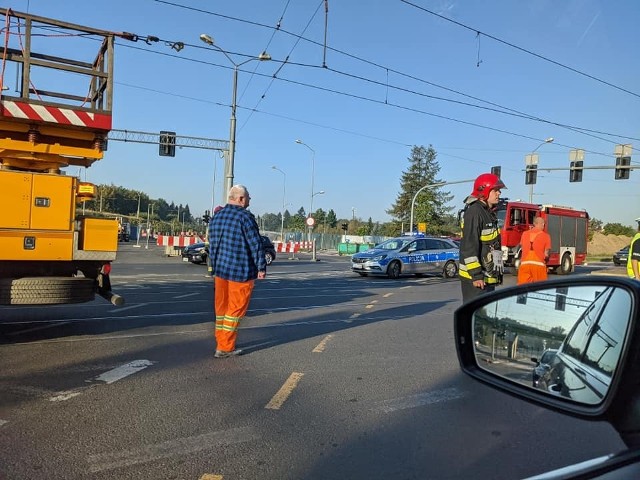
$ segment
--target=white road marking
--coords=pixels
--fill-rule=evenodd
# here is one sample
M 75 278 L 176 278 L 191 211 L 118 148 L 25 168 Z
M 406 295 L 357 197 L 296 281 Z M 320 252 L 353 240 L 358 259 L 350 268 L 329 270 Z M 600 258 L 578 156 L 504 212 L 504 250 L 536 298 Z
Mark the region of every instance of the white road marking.
M 383 298 L 387 298 L 393 295 L 393 293 L 387 293 L 383 295 Z
M 330 334 L 329 334 L 311 351 L 314 353 L 322 353 L 324 350 L 328 341 L 334 336 Z
M 156 363 L 148 360 L 137 360 L 111 370 L 102 374 L 95 378 L 95 381 L 101 381 L 107 384 L 113 383 L 121 379 L 138 372 Z
M 119 313 L 125 311 L 137 308 L 143 307 L 149 305 L 149 303 L 138 303 L 140 304 L 130 305 L 129 305 L 125 307 L 118 308 L 118 310 L 117 310 Z
M 68 321 L 60 321 L 58 322 L 54 322 L 47 324 L 35 327 L 8 333 L 7 336 L 17 336 L 22 334 L 29 333 L 42 330 L 59 326 L 72 323 Z
M 89 467 L 89 472 L 96 473 L 137 465 L 175 456 L 182 456 L 204 450 L 213 450 L 217 447 L 252 441 L 260 438 L 251 427 L 242 427 L 221 431 L 213 432 L 196 436 L 180 438 L 152 445 L 136 448 L 132 448 L 118 452 L 90 455 L 87 460 Z
M 303 373 L 293 372 L 285 382 L 278 392 L 274 395 L 270 401 L 265 407 L 267 409 L 272 409 L 277 410 L 281 408 L 284 403 L 291 394 L 297 385 L 300 380 L 304 375 Z
M 49 401 L 58 402 L 65 401 L 80 395 L 87 389 L 85 388 L 83 389 L 79 389 L 67 391 L 59 392 L 56 395 L 49 398 Z
M 378 409 L 385 413 L 391 413 L 395 411 L 418 407 L 462 398 L 466 394 L 454 387 L 418 394 L 389 400 L 382 402 Z
M 202 294 L 199 292 L 195 292 L 193 293 L 192 293 L 176 296 L 172 298 L 176 299 L 180 299 L 194 296 L 198 296 Z
M 0 427 L 1 427 L 6 424 L 9 423 L 8 421 L 0 419 Z
M 94 388 L 98 385 L 96 382 L 102 382 L 102 384 L 111 384 L 128 376 L 138 372 L 156 363 L 148 360 L 137 360 L 110 370 L 92 379 L 84 380 L 90 385 L 70 390 L 58 392 L 49 398 L 49 401 L 56 402 L 60 402 L 69 400 L 78 396 L 85 392 L 89 389 Z

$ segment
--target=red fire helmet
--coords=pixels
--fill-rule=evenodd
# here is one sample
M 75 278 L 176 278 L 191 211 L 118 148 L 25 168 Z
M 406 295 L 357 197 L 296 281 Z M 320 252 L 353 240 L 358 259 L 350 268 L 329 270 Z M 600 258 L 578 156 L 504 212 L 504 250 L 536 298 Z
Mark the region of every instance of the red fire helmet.
M 497 175 L 489 173 L 484 173 L 477 177 L 474 183 L 473 191 L 471 195 L 478 198 L 482 197 L 487 198 L 488 194 L 491 190 L 506 189 L 507 187 Z

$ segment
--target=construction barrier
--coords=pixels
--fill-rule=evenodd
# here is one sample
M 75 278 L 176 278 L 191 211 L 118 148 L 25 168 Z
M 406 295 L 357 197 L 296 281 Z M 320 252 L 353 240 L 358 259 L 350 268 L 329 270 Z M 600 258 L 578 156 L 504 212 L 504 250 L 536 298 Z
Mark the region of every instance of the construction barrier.
M 160 246 L 179 247 L 183 247 L 197 243 L 204 242 L 204 239 L 198 236 L 175 236 L 159 235 L 157 239 L 157 245 Z
M 276 252 L 285 253 L 296 253 L 302 250 L 312 250 L 313 243 L 307 241 L 303 242 L 285 242 L 278 241 L 274 242 L 273 241 Z

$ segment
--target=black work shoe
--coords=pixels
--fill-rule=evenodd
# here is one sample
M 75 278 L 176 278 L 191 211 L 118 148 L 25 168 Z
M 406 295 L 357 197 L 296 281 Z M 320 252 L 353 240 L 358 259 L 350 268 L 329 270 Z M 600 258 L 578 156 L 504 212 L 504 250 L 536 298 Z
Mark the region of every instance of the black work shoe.
M 236 349 L 232 351 L 226 351 L 216 350 L 214 356 L 216 358 L 226 358 L 228 357 L 240 355 L 243 351 L 240 349 Z

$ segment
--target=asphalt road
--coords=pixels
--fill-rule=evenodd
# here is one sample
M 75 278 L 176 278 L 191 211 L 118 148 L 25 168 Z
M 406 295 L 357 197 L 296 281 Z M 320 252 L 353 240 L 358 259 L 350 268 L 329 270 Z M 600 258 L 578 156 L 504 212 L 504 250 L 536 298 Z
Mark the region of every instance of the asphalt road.
M 267 279 L 257 282 L 250 309 L 240 328 L 238 344 L 247 354 L 234 358 L 214 360 L 212 282 L 203 266 L 186 264 L 155 247 L 147 249 L 124 244 L 112 274 L 113 289 L 127 299 L 124 307 L 115 307 L 101 299 L 82 305 L 36 307 L 0 307 L 0 479 L 262 479 L 400 478 L 405 479 L 517 479 L 622 449 L 623 444 L 609 425 L 583 422 L 530 405 L 474 382 L 459 371 L 453 340 L 452 312 L 460 305 L 459 282 L 436 277 L 389 279 L 362 277 L 349 273 L 348 258 L 321 254 L 317 263 L 304 254 L 293 261 L 281 255 L 269 269 Z

